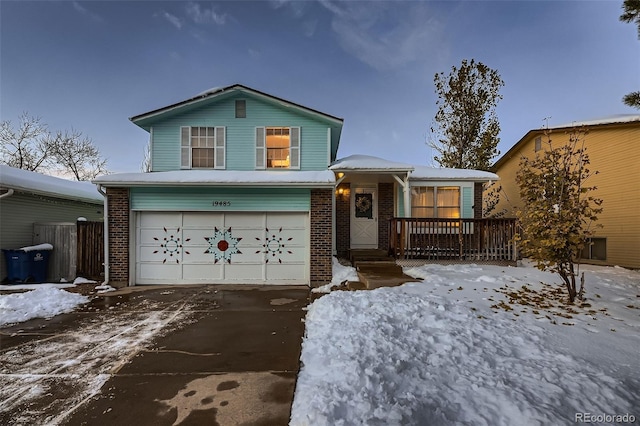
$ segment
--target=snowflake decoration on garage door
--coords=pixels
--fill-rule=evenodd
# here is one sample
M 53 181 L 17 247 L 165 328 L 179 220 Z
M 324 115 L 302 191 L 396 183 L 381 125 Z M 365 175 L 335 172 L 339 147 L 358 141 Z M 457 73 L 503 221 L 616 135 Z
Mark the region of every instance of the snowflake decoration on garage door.
M 156 250 L 153 252 L 154 254 L 162 252 L 165 256 L 163 263 L 165 263 L 171 258 L 175 257 L 175 261 L 179 264 L 179 256 L 182 250 L 186 254 L 190 254 L 189 252 L 183 249 L 183 245 L 180 236 L 180 228 L 177 228 L 175 232 L 170 232 L 167 228 L 163 228 L 165 233 L 161 240 L 159 237 L 153 237 L 154 240 L 160 242 L 160 250 Z M 191 240 L 188 237 L 185 241 L 186 242 Z
M 274 261 L 277 255 L 278 259 L 278 263 L 282 263 L 281 255 L 285 253 L 292 254 L 292 251 L 286 248 L 289 241 L 293 239 L 292 237 L 286 238 L 282 237 L 282 227 L 278 231 L 278 235 L 274 232 L 270 233 L 269 229 L 266 227 L 266 236 L 262 245 L 263 249 L 256 251 L 256 253 L 263 253 L 268 255 L 264 263 L 268 263 L 271 257 Z M 256 240 L 261 241 L 263 240 L 260 238 L 256 237 Z
M 231 232 L 231 226 L 226 230 L 219 230 L 216 226 L 214 232 L 214 237 L 204 237 L 209 244 L 209 248 L 204 253 L 209 253 L 214 255 L 214 263 L 216 263 L 220 260 L 226 261 L 227 263 L 231 263 L 231 256 L 234 254 L 243 254 L 237 247 L 238 242 L 242 239 L 241 237 L 237 238 L 232 237 Z

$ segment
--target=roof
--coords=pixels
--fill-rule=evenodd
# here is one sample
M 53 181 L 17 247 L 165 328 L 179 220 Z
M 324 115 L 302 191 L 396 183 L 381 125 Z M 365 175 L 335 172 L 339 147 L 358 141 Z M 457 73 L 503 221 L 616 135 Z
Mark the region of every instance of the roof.
M 463 180 L 484 182 L 485 181 L 495 181 L 499 180 L 499 176 L 491 172 L 468 169 L 444 168 L 437 168 L 425 166 L 415 166 L 415 169 L 411 175 L 409 180 Z
M 333 171 L 347 171 L 370 172 L 380 172 L 384 171 L 389 172 L 407 172 L 411 171 L 415 168 L 409 164 L 389 161 L 378 157 L 363 155 L 352 155 L 335 161 L 329 168 Z
M 512 157 L 514 153 L 518 151 L 522 145 L 534 134 L 538 133 L 542 133 L 547 130 L 569 129 L 585 127 L 613 126 L 615 125 L 632 124 L 636 123 L 640 126 L 640 114 L 620 114 L 594 119 L 582 121 L 576 121 L 552 126 L 529 130 L 524 136 L 496 161 L 492 167 L 495 171 L 499 167 L 506 161 Z
M 4 165 L 0 165 L 0 184 L 3 188 L 12 189 L 22 192 L 76 201 L 80 201 L 103 204 L 103 197 L 97 190 L 96 186 L 88 182 L 84 182 L 72 181 L 25 170 L 15 168 Z
M 191 98 L 157 109 L 131 117 L 130 120 L 141 127 L 147 129 L 145 122 L 150 119 L 169 112 L 191 105 L 208 101 L 228 95 L 234 92 L 241 91 L 269 101 L 276 102 L 287 107 L 293 107 L 327 120 L 332 121 L 341 126 L 344 120 L 334 116 L 278 97 L 256 90 L 240 84 L 236 84 L 219 88 L 218 87 L 207 90 Z
M 410 173 L 409 180 L 457 180 L 480 181 L 480 182 L 500 179 L 496 174 L 484 171 L 466 169 L 440 168 L 424 166 L 420 166 L 386 160 L 378 157 L 363 155 L 352 155 L 336 161 L 330 166 L 330 170 L 337 172 L 382 173 Z
M 93 180 L 94 183 L 106 186 L 119 186 L 123 187 L 146 186 L 259 186 L 267 187 L 271 186 L 286 187 L 333 187 L 335 180 L 334 173 L 328 170 L 317 171 L 264 170 L 254 171 L 203 170 L 175 170 L 175 171 L 140 173 L 124 173 L 101 176 Z

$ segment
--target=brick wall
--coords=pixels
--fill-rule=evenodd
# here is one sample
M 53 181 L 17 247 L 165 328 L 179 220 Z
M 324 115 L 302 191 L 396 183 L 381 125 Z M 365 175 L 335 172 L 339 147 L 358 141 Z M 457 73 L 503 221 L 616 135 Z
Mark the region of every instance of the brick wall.
M 311 286 L 316 287 L 329 283 L 332 278 L 332 189 L 311 189 L 310 238 L 310 281 Z
M 478 182 L 474 182 L 474 219 L 478 219 L 482 218 L 483 198 L 483 184 Z
M 338 187 L 338 193 L 336 196 L 336 247 L 337 255 L 346 258 L 350 246 L 350 220 L 351 216 L 350 211 L 350 183 L 341 183 Z M 343 190 L 342 194 L 340 194 L 340 190 Z
M 129 192 L 128 188 L 107 188 L 108 206 L 109 252 L 109 279 L 111 284 L 115 286 L 126 286 L 129 282 L 129 227 L 130 223 L 129 216 Z
M 394 210 L 394 187 L 393 183 L 378 183 L 378 190 L 378 248 L 386 251 L 389 247 L 389 219 L 393 218 Z

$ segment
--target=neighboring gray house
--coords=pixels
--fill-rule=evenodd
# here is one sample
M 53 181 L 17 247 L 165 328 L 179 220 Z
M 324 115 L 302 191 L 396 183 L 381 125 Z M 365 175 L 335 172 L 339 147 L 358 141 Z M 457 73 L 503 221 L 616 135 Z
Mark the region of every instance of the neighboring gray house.
M 103 220 L 103 196 L 99 193 L 94 185 L 88 182 L 76 182 L 10 167 L 5 165 L 0 165 L 0 249 L 15 249 L 41 242 L 34 239 L 34 223 L 66 223 L 75 224 L 78 217 L 83 217 L 90 221 L 98 221 Z M 4 254 L 0 261 L 0 281 L 7 276 Z M 56 249 L 60 251 L 60 247 L 54 247 L 54 257 Z

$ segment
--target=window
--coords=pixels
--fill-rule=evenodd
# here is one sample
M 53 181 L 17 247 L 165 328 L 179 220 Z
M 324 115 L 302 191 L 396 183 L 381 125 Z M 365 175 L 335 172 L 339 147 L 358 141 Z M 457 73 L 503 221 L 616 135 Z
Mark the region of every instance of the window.
M 181 127 L 181 168 L 194 168 L 225 169 L 225 127 Z
M 541 142 L 541 137 L 536 137 L 535 140 L 535 145 L 534 149 L 536 153 L 542 149 Z
M 238 118 L 246 118 L 246 101 L 244 100 L 236 100 L 235 103 L 235 117 Z
M 596 260 L 606 261 L 606 238 L 601 237 L 599 238 L 589 238 L 584 248 L 581 256 L 583 259 Z
M 256 169 L 299 169 L 300 165 L 300 127 L 260 127 L 256 129 Z
M 445 186 L 439 187 L 424 187 L 412 187 L 411 192 L 411 213 L 412 217 L 440 218 L 461 218 L 460 197 L 460 187 L 449 187 Z

